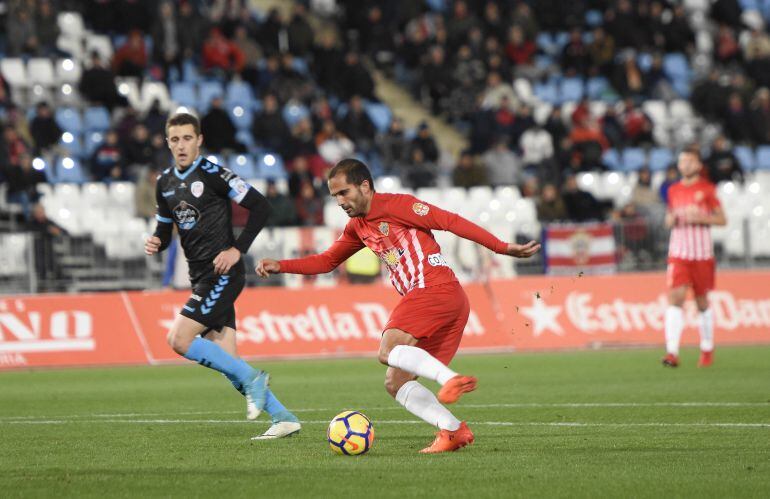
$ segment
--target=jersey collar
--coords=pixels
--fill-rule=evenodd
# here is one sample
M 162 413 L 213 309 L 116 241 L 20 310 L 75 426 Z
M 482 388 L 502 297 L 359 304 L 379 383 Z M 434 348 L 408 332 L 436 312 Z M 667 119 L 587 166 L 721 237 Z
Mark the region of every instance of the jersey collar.
M 381 201 L 382 197 L 381 193 L 375 192 L 372 198 L 369 211 L 363 219 L 370 220 L 376 218 L 383 215 L 383 210 Z
M 192 171 L 196 169 L 204 157 L 200 154 L 191 165 L 184 172 L 180 173 L 180 172 L 176 165 L 175 165 L 173 169 L 175 174 L 179 179 L 184 180 Z

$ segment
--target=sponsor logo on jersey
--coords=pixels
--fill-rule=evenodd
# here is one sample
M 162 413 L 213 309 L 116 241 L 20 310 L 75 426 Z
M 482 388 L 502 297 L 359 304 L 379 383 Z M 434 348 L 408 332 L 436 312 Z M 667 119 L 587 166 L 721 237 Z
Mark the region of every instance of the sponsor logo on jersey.
M 245 192 L 248 190 L 249 186 L 245 181 L 237 177 L 230 180 L 228 184 L 230 188 L 234 190 L 240 194 Z
M 192 299 L 200 302 L 201 300 L 202 302 L 202 297 L 198 295 L 194 294 L 192 294 L 191 297 Z
M 389 234 L 389 224 L 386 222 L 381 222 L 379 226 L 379 229 L 382 234 L 386 236 L 390 235 Z
M 162 192 L 162 196 L 165 198 L 167 198 L 173 196 L 175 193 L 174 189 L 169 191 L 166 191 Z
M 419 216 L 424 216 L 428 214 L 429 212 L 429 206 L 423 203 L 418 202 L 413 204 L 412 208 L 415 213 Z
M 380 256 L 382 260 L 386 265 L 390 267 L 394 267 L 398 265 L 400 261 L 401 256 L 405 253 L 404 249 L 391 248 L 387 251 L 381 254 Z
M 172 210 L 179 229 L 186 230 L 192 229 L 197 223 L 200 218 L 200 212 L 196 207 L 184 201 L 183 201 Z
M 222 166 L 220 176 L 225 182 L 229 182 L 235 175 L 233 171 L 228 168 Z
M 428 255 L 428 263 L 432 266 L 449 266 L 447 262 L 441 253 L 432 254 Z
M 194 197 L 198 198 L 203 194 L 204 190 L 204 186 L 203 182 L 199 181 L 196 181 L 191 184 L 190 189 L 191 192 Z
M 178 187 L 180 189 L 186 189 L 187 187 L 187 185 L 184 181 L 180 183 Z

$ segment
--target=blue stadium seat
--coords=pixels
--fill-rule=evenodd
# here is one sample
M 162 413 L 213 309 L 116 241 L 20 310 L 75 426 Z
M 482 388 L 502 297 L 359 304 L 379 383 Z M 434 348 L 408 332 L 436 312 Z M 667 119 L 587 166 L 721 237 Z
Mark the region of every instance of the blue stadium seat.
M 84 115 L 85 130 L 89 131 L 104 131 L 110 129 L 110 114 L 106 107 L 100 106 L 86 108 Z
M 81 184 L 87 181 L 88 179 L 78 159 L 73 157 L 58 157 L 53 172 L 49 167 L 46 171 L 50 183 L 76 183 Z
M 544 102 L 552 104 L 558 104 L 559 100 L 558 89 L 556 83 L 552 81 L 546 82 L 535 82 L 533 89 L 535 96 Z
M 630 147 L 623 150 L 621 169 L 625 171 L 632 171 L 637 170 L 646 165 L 647 161 L 646 155 L 643 149 L 634 147 Z
M 540 31 L 537 35 L 535 41 L 538 48 L 543 52 L 550 55 L 556 55 L 556 45 L 550 33 L 546 31 Z
M 604 20 L 602 12 L 599 10 L 588 10 L 585 15 L 585 22 L 589 27 L 594 28 L 603 24 Z
M 733 149 L 733 153 L 736 157 L 744 170 L 750 171 L 756 169 L 757 165 L 756 157 L 752 148 L 747 146 L 735 146 Z
M 290 128 L 294 126 L 297 122 L 304 118 L 309 116 L 310 112 L 308 108 L 302 104 L 296 103 L 287 103 L 284 107 L 282 113 L 283 118 L 286 123 Z
M 231 109 L 239 105 L 245 108 L 247 107 L 251 108 L 255 99 L 253 92 L 248 83 L 241 81 L 232 81 L 227 85 L 226 92 L 226 104 Z
M 228 167 L 239 176 L 244 179 L 250 179 L 258 176 L 258 173 L 253 156 L 249 154 L 233 154 L 228 159 Z
M 690 80 L 690 69 L 685 55 L 681 53 L 668 53 L 663 58 L 663 69 L 666 75 L 673 80 L 682 79 Z
M 212 81 L 204 81 L 199 84 L 198 95 L 198 103 L 197 108 L 201 114 L 206 113 L 210 108 L 212 98 L 219 97 L 224 98 L 225 94 L 223 86 L 220 82 Z
M 298 57 L 294 57 L 292 60 L 292 68 L 300 74 L 303 75 L 309 75 L 309 68 L 307 62 L 304 58 Z
M 236 134 L 236 140 L 244 145 L 248 148 L 251 153 L 255 152 L 256 146 L 255 142 L 251 133 L 249 130 L 239 130 Z
M 239 130 L 249 130 L 253 122 L 253 111 L 248 107 L 244 107 L 240 105 L 236 105 L 235 107 L 229 108 L 231 118 L 235 126 Z
M 607 167 L 612 170 L 621 170 L 621 162 L 620 155 L 616 149 L 612 148 L 607 150 L 603 153 L 602 160 Z
M 65 132 L 60 139 L 59 145 L 65 149 L 71 156 L 81 158 L 85 153 L 85 148 L 84 150 L 81 134 L 77 133 Z
M 366 113 L 373 123 L 379 132 L 384 133 L 388 131 L 392 118 L 392 114 L 390 109 L 387 105 L 379 103 L 367 103 L 365 106 Z
M 570 34 L 566 31 L 556 32 L 553 39 L 558 54 L 561 54 L 564 48 L 568 43 L 570 38 Z
M 560 102 L 576 102 L 582 99 L 584 94 L 584 84 L 582 79 L 578 77 L 571 77 L 565 78 L 561 81 L 559 96 L 560 98 Z
M 90 157 L 93 153 L 104 141 L 104 133 L 101 131 L 92 131 L 86 133 L 84 139 L 84 149 L 85 157 Z
M 652 54 L 645 52 L 641 52 L 637 57 L 637 64 L 640 70 L 646 73 L 651 69 L 653 60 Z
M 770 170 L 770 146 L 765 145 L 757 147 L 756 152 L 756 168 L 762 170 Z
M 194 85 L 188 82 L 171 83 L 170 94 L 171 100 L 182 106 L 190 108 L 197 109 L 198 101 Z
M 555 64 L 555 59 L 553 56 L 546 54 L 539 54 L 534 56 L 534 63 L 537 68 L 543 70 L 549 68 Z
M 80 134 L 83 130 L 83 122 L 80 114 L 77 109 L 66 107 L 58 108 L 55 113 L 55 119 L 58 125 L 64 130 L 74 134 Z
M 760 10 L 760 8 L 758 0 L 739 0 L 740 7 L 744 10 Z
M 286 179 L 288 175 L 284 167 L 282 157 L 275 153 L 268 153 L 259 158 L 258 169 L 258 177 L 268 179 Z
M 605 96 L 605 93 L 609 90 L 611 90 L 608 80 L 604 77 L 593 77 L 588 79 L 586 86 L 586 91 L 589 99 L 594 100 L 598 100 Z
M 667 148 L 656 148 L 650 151 L 649 162 L 649 168 L 653 171 L 665 170 L 674 160 L 672 152 Z
M 432 10 L 438 12 L 445 12 L 447 9 L 447 0 L 426 0 L 426 5 Z
M 188 83 L 192 84 L 201 81 L 201 77 L 196 66 L 193 61 L 188 59 L 183 64 L 183 68 L 182 81 Z

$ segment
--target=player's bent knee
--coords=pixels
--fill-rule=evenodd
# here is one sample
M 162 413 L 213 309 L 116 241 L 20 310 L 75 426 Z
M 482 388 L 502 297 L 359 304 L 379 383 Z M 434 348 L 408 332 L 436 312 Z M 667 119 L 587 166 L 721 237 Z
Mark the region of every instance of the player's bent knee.
M 186 354 L 192 341 L 188 339 L 172 330 L 168 334 L 167 339 L 169 344 L 174 351 L 178 354 L 182 356 Z

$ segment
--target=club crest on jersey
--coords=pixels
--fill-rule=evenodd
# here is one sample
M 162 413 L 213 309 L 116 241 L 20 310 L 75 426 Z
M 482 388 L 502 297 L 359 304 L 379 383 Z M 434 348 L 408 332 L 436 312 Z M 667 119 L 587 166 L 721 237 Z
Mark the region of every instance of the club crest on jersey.
M 695 202 L 702 202 L 704 199 L 705 195 L 703 191 L 696 191 L 694 195 L 694 198 Z
M 423 203 L 418 202 L 413 204 L 412 208 L 415 213 L 419 216 L 424 216 L 428 214 L 429 212 L 429 206 Z
M 204 186 L 203 182 L 199 181 L 196 181 L 191 184 L 190 189 L 191 192 L 194 197 L 198 198 L 203 194 L 204 190 Z
M 384 236 L 388 236 L 389 234 L 389 224 L 386 222 L 381 222 L 379 226 L 380 231 Z

